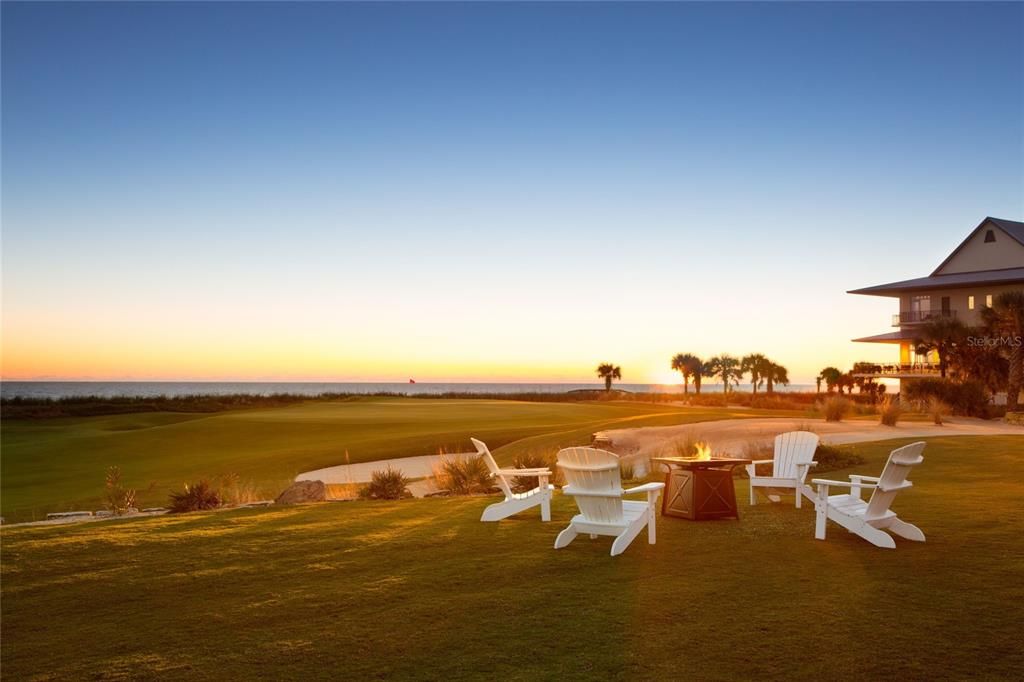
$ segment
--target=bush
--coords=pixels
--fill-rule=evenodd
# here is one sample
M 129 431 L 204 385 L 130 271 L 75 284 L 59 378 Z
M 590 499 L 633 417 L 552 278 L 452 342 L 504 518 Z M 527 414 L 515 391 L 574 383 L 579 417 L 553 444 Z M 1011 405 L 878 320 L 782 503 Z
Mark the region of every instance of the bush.
M 183 492 L 171 492 L 170 497 L 169 513 L 180 513 L 213 509 L 221 506 L 222 502 L 220 494 L 205 481 L 200 481 L 192 485 L 186 484 Z
M 396 469 L 389 465 L 386 469 L 374 471 L 371 477 L 371 481 L 362 487 L 359 492 L 359 497 L 365 499 L 395 500 L 410 496 L 407 487 L 409 481 L 400 470 Z
M 494 485 L 491 474 L 482 457 L 459 458 L 455 457 L 444 457 L 434 471 L 434 477 L 439 488 L 446 490 L 453 495 L 465 495 L 489 492 Z
M 514 468 L 548 468 L 552 473 L 548 483 L 561 485 L 561 475 L 555 457 L 533 452 L 527 452 L 515 457 L 513 464 Z M 531 490 L 539 485 L 537 477 L 518 476 L 513 478 L 512 485 L 513 491 L 519 493 Z
M 116 515 L 122 515 L 135 508 L 136 493 L 134 489 L 126 488 L 122 485 L 120 468 L 115 465 L 108 468 L 105 481 L 104 507 Z
M 843 417 L 847 415 L 851 407 L 851 401 L 841 397 L 835 396 L 826 399 L 821 406 L 821 410 L 824 414 L 826 421 L 833 422 L 837 422 L 842 421 Z
M 880 424 L 888 426 L 896 426 L 899 419 L 902 413 L 902 409 L 898 400 L 887 397 L 883 401 L 880 408 Z
M 980 382 L 970 381 L 959 383 L 947 379 L 933 378 L 905 381 L 902 390 L 904 397 L 911 401 L 926 403 L 930 398 L 935 398 L 948 405 L 953 414 L 985 418 L 989 416 L 989 399 L 985 388 Z
M 944 417 L 950 413 L 950 407 L 944 402 L 936 396 L 930 396 L 926 403 L 926 411 L 931 417 L 935 425 L 943 425 L 944 421 Z
M 864 463 L 865 459 L 854 451 L 848 448 L 831 445 L 819 442 L 813 459 L 819 463 L 811 469 L 812 476 L 807 477 L 812 479 L 816 474 L 856 466 Z

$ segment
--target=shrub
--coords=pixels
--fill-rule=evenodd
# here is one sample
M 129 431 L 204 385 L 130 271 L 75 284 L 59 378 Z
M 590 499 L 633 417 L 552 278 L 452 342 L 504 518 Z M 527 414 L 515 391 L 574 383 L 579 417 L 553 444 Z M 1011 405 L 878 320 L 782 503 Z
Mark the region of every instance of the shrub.
M 434 471 L 434 476 L 439 488 L 446 490 L 453 495 L 464 495 L 487 492 L 493 487 L 492 476 L 482 457 L 459 458 L 455 457 L 444 457 Z
M 400 470 L 396 469 L 389 465 L 386 469 L 372 472 L 371 481 L 362 487 L 359 492 L 359 497 L 365 499 L 373 499 L 394 500 L 409 496 L 407 488 L 409 481 Z
M 821 410 L 824 414 L 826 421 L 833 422 L 837 422 L 842 421 L 843 417 L 847 415 L 850 410 L 851 402 L 843 397 L 834 396 L 825 400 L 822 405 Z
M 123 515 L 135 507 L 136 490 L 124 487 L 121 481 L 121 472 L 118 466 L 112 466 L 108 468 L 105 481 L 104 507 L 116 515 Z
M 548 482 L 557 486 L 563 483 L 561 472 L 557 466 L 556 456 L 530 451 L 516 456 L 513 463 L 514 468 L 546 468 L 553 472 Z M 514 477 L 512 487 L 514 492 L 525 492 L 534 488 L 538 485 L 537 477 Z
M 896 426 L 899 419 L 902 413 L 902 409 L 898 400 L 887 397 L 883 401 L 880 408 L 880 424 L 888 426 Z
M 810 470 L 812 474 L 822 473 L 863 464 L 866 460 L 850 448 L 836 446 L 823 443 L 818 444 L 814 458 L 818 464 Z
M 943 425 L 944 421 L 944 417 L 950 413 L 950 406 L 936 396 L 930 396 L 926 403 L 926 408 L 927 414 L 932 418 L 934 425 Z
M 213 509 L 219 507 L 222 503 L 220 495 L 217 490 L 213 489 L 208 482 L 202 480 L 190 485 L 185 483 L 184 492 L 172 492 L 170 496 L 169 513 L 180 513 Z
M 935 398 L 947 404 L 953 414 L 978 417 L 988 417 L 989 399 L 985 388 L 980 382 L 970 381 L 959 383 L 947 379 L 935 378 L 929 378 L 904 382 L 903 393 L 908 400 L 926 402 L 931 398 Z

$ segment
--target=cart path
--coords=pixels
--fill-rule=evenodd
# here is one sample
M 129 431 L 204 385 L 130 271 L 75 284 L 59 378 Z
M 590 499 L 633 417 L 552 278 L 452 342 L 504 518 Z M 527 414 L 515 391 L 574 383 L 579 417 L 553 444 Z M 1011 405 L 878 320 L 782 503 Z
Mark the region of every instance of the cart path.
M 737 420 L 721 420 L 666 427 L 647 427 L 604 431 L 612 440 L 614 448 L 624 459 L 634 461 L 638 469 L 645 469 L 648 458 L 675 454 L 675 443 L 691 439 L 707 442 L 715 454 L 730 454 L 738 457 L 758 445 L 768 445 L 776 435 L 784 432 L 808 428 L 818 434 L 823 442 L 835 445 L 905 438 L 959 436 L 1016 435 L 1024 437 L 1024 427 L 993 421 L 954 416 L 941 426 L 922 422 L 905 422 L 893 427 L 880 425 L 876 420 L 854 420 L 842 422 L 827 422 L 821 419 L 795 418 L 757 418 Z

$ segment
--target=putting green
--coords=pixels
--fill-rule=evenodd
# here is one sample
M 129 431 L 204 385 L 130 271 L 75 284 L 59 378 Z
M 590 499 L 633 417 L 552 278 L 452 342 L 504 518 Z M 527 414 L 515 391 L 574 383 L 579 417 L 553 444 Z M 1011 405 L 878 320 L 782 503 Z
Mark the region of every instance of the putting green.
M 301 472 L 346 463 L 380 459 L 470 450 L 470 435 L 485 439 L 504 463 L 520 452 L 588 442 L 593 430 L 648 425 L 664 425 L 771 414 L 763 411 L 676 407 L 638 402 L 580 402 L 552 403 L 492 400 L 368 398 L 333 402 L 312 401 L 285 407 L 241 410 L 212 414 L 150 413 L 95 417 L 4 421 L 0 432 L 2 493 L 0 508 L 7 522 L 43 518 L 47 512 L 99 508 L 105 472 L 110 465 L 120 466 L 127 485 L 138 489 L 140 506 L 163 506 L 171 489 L 180 489 L 185 482 L 232 473 L 254 484 L 271 498 Z

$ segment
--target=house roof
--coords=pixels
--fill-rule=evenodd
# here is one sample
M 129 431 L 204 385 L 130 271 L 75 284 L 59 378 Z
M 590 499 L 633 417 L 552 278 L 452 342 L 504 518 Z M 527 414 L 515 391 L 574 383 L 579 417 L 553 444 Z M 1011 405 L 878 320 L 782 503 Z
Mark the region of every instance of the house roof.
M 898 343 L 905 340 L 912 340 L 916 337 L 913 330 L 901 330 L 897 331 L 871 336 L 852 339 L 853 342 L 882 343 Z
M 936 275 L 945 265 L 949 263 L 966 244 L 984 227 L 989 224 L 993 224 L 1002 230 L 1019 243 L 1024 246 L 1024 223 L 1009 220 L 990 217 L 986 217 L 976 227 L 950 254 L 933 272 L 932 275 Z
M 901 292 L 926 289 L 936 289 L 967 286 L 977 284 L 987 284 L 1024 283 L 1024 267 L 1006 269 L 936 275 L 878 285 L 849 291 L 846 293 L 883 296 L 898 296 Z

